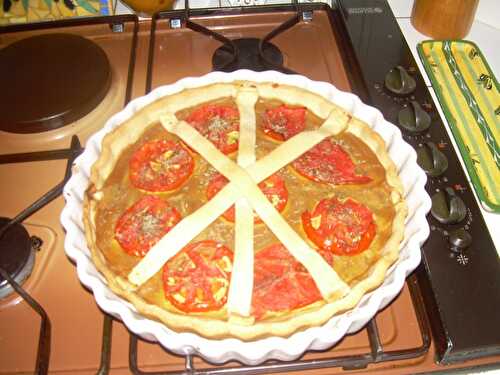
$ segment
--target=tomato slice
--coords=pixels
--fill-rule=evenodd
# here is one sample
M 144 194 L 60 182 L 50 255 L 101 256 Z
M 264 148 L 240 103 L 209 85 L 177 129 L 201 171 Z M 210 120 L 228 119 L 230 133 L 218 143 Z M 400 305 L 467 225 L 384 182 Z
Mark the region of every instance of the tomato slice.
M 279 212 L 283 211 L 288 201 L 288 192 L 284 180 L 278 175 L 275 173 L 257 185 L 268 199 Z M 209 182 L 206 193 L 208 200 L 212 199 L 229 181 L 221 174 L 216 174 Z M 235 209 L 232 205 L 222 216 L 227 220 L 231 222 L 235 222 Z M 254 220 L 254 224 L 262 223 L 259 217 L 255 215 Z
M 115 238 L 118 242 L 124 251 L 132 255 L 139 256 L 144 256 L 149 250 L 156 243 L 181 220 L 181 215 L 175 208 L 157 196 L 151 196 L 147 195 L 140 199 L 127 209 L 118 220 L 115 229 Z
M 129 162 L 129 174 L 132 185 L 137 188 L 151 192 L 164 192 L 174 190 L 184 183 L 192 173 L 194 168 L 194 160 L 187 148 L 180 143 L 172 140 L 155 140 L 146 143 L 134 152 Z
M 226 303 L 232 269 L 233 253 L 226 246 L 211 240 L 205 240 L 190 244 L 184 248 L 166 263 L 163 270 L 163 281 L 165 297 L 178 309 L 185 312 L 198 312 L 218 310 Z
M 361 184 L 371 182 L 371 177 L 356 174 L 355 165 L 346 151 L 334 141 L 330 139 L 325 139 L 312 148 L 294 161 L 292 165 L 296 171 L 307 178 L 317 182 L 321 182 L 335 184 Z
M 226 105 L 218 105 L 208 104 L 195 109 L 185 120 L 194 127 L 205 137 L 209 140 L 224 154 L 230 154 L 238 149 L 239 127 L 239 113 L 237 109 L 232 106 Z
M 334 197 L 321 200 L 316 206 L 311 213 L 307 211 L 302 214 L 302 223 L 305 231 L 310 240 L 322 249 L 330 251 L 335 254 L 340 255 L 356 255 L 367 249 L 371 243 L 376 233 L 376 227 L 372 213 L 367 207 L 349 198 L 343 202 Z
M 265 134 L 274 139 L 280 141 L 284 141 L 303 131 L 305 128 L 305 124 L 306 108 L 301 107 L 295 108 L 289 107 L 285 105 L 281 105 L 281 106 L 271 109 L 266 110 L 262 125 L 263 131 Z
M 293 310 L 310 304 L 322 299 L 320 292 L 311 276 L 301 263 L 296 260 L 281 243 L 271 245 L 256 253 L 254 263 L 254 288 L 252 298 L 252 314 L 258 319 L 264 316 L 266 312 L 284 312 Z M 333 257 L 330 253 L 319 250 L 320 253 L 329 264 L 333 264 Z

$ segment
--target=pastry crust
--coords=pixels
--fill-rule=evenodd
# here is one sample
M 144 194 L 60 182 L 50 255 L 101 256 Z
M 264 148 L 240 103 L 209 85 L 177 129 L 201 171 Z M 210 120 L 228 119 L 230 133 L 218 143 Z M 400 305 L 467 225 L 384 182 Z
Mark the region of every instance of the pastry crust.
M 377 287 L 383 282 L 387 269 L 397 260 L 402 239 L 407 208 L 403 198 L 403 189 L 394 164 L 388 156 L 383 139 L 363 122 L 355 118 L 321 96 L 296 87 L 272 83 L 234 82 L 216 84 L 186 90 L 160 99 L 144 107 L 105 137 L 99 158 L 92 168 L 89 187 L 84 200 L 84 221 L 86 237 L 95 264 L 105 277 L 114 292 L 133 303 L 137 310 L 145 315 L 164 322 L 168 326 L 177 330 L 193 331 L 210 338 L 236 337 L 245 340 L 271 336 L 287 336 L 298 330 L 323 324 L 336 314 L 354 308 L 365 293 Z M 395 213 L 392 223 L 392 232 L 380 250 L 380 257 L 363 276 L 350 286 L 343 282 L 333 270 L 288 224 L 267 200 L 256 185 L 327 137 L 344 132 L 352 134 L 365 143 L 376 155 L 385 172 L 385 179 L 391 189 L 390 196 Z M 169 131 L 176 133 L 175 129 L 183 129 L 177 134 L 231 180 L 220 192 L 191 215 L 187 216 L 165 235 L 135 267 L 127 279 L 117 275 L 110 268 L 96 241 L 96 216 L 98 204 L 103 195 L 102 190 L 124 150 L 138 141 L 146 129 L 160 120 Z M 246 280 L 238 291 L 230 287 L 227 320 L 205 315 L 194 315 L 171 311 L 147 302 L 136 291 L 138 286 L 155 274 L 163 265 L 203 229 L 228 209 L 236 201 L 236 222 L 234 266 L 242 270 L 235 276 L 239 283 Z M 253 232 L 252 206 L 261 218 L 296 258 L 309 270 L 325 300 L 284 314 L 277 320 L 254 321 L 249 314 L 252 283 L 253 254 L 248 239 Z M 247 108 L 258 99 L 279 100 L 285 104 L 306 106 L 314 115 L 325 120 L 320 128 L 300 133 L 254 163 L 255 159 L 252 144 L 255 140 L 255 113 Z M 221 98 L 234 98 L 240 110 L 240 153 L 236 164 L 212 147 L 210 142 L 199 142 L 197 131 L 173 116 L 177 111 Z
M 254 264 L 253 253 L 254 223 L 253 210 L 245 198 L 239 198 L 235 203 L 235 227 L 234 232 L 235 240 L 233 266 L 238 272 L 233 272 L 228 296 L 227 309 L 230 315 L 228 319 L 234 323 L 254 322 L 250 316 L 253 286 L 253 272 Z M 253 109 L 258 99 L 258 94 L 255 88 L 240 91 L 236 99 L 240 115 L 239 144 L 237 162 L 240 167 L 245 168 L 255 163 L 256 159 L 255 151 L 256 141 L 256 115 Z

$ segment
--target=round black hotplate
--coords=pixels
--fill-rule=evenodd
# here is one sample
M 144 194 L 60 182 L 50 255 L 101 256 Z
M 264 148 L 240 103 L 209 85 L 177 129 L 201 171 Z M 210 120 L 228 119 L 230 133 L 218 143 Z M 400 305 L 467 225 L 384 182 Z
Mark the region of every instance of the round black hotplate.
M 15 42 L 0 50 L 0 130 L 16 133 L 31 133 L 47 131 L 69 124 L 83 117 L 95 108 L 105 96 L 109 88 L 111 80 L 111 68 L 105 52 L 93 41 L 77 35 L 56 33 L 34 36 Z
M 258 48 L 260 40 L 256 38 L 242 38 L 233 40 L 238 50 L 238 58 L 233 62 L 227 65 L 229 61 L 233 58 L 233 53 L 231 48 L 226 44 L 218 48 L 215 52 L 212 58 L 212 62 L 214 70 L 229 72 L 239 69 L 248 69 L 256 71 L 262 71 L 274 68 L 268 64 L 260 57 Z M 263 47 L 263 54 L 267 60 L 271 61 L 274 65 L 281 66 L 283 63 L 283 56 L 279 48 L 273 44 L 268 42 L 264 42 Z
M 31 245 L 31 239 L 26 229 L 20 224 L 13 224 L 0 238 L 0 267 L 8 273 L 18 284 L 22 284 L 31 273 L 34 263 L 34 251 Z M 10 294 L 11 288 L 7 280 L 0 275 L 0 298 Z M 10 220 L 6 218 L 0 217 L 0 228 L 3 228 Z

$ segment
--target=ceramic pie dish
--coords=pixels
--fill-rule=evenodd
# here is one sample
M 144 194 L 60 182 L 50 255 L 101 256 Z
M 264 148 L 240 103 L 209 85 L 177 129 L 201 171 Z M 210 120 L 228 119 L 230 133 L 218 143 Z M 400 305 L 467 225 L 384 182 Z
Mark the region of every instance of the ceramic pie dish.
M 64 194 L 67 204 L 62 215 L 62 221 L 67 233 L 65 248 L 68 254 L 77 264 L 78 273 L 82 283 L 92 290 L 99 305 L 106 311 L 123 320 L 132 331 L 147 339 L 157 340 L 170 350 L 180 354 L 190 352 L 198 354 L 213 362 L 223 362 L 233 358 L 246 363 L 253 364 L 269 359 L 291 360 L 309 349 L 323 349 L 335 343 L 345 334 L 361 328 L 379 309 L 384 307 L 401 289 L 406 275 L 416 267 L 420 260 L 420 244 L 427 238 L 428 228 L 425 216 L 430 207 L 429 199 L 424 189 L 426 175 L 417 167 L 414 150 L 402 141 L 399 130 L 386 122 L 378 111 L 365 105 L 354 95 L 341 92 L 329 84 L 310 81 L 306 77 L 284 75 L 276 72 L 257 73 L 248 71 L 239 71 L 228 74 L 215 72 L 199 78 L 188 78 L 171 85 L 160 88 L 146 96 L 133 101 L 121 112 L 110 119 L 102 130 L 89 139 L 84 153 L 77 159 L 73 176 L 66 186 Z M 141 109 L 149 104 L 187 89 L 223 82 L 243 81 L 268 82 L 297 87 L 317 94 L 336 104 L 364 122 L 385 140 L 388 153 L 394 162 L 403 186 L 403 190 L 409 211 L 404 228 L 404 235 L 398 259 L 389 269 L 381 286 L 362 297 L 357 306 L 342 314 L 334 316 L 322 326 L 305 329 L 286 337 L 267 337 L 261 339 L 245 336 L 246 342 L 234 338 L 210 339 L 192 333 L 172 330 L 155 320 L 145 318 L 136 308 L 113 292 L 118 290 L 106 272 L 107 281 L 97 270 L 85 242 L 82 221 L 82 205 L 91 174 L 90 169 L 101 153 L 101 143 L 104 136 L 133 116 L 137 116 Z

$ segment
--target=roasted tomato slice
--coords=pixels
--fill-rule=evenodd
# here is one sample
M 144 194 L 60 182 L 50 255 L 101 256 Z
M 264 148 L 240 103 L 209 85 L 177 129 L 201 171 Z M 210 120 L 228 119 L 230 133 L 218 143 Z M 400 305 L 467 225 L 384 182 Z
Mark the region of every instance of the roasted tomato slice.
M 272 109 L 266 110 L 262 125 L 262 129 L 265 134 L 274 139 L 280 141 L 284 141 L 303 131 L 305 127 L 305 123 L 306 109 L 302 107 L 294 108 L 283 105 L 280 106 Z
M 292 164 L 293 168 L 302 175 L 314 181 L 335 184 L 363 184 L 371 181 L 371 177 L 356 174 L 355 166 L 348 153 L 339 145 L 334 141 L 329 139 L 325 139 L 298 158 Z
M 168 140 L 154 140 L 146 143 L 134 152 L 129 162 L 130 179 L 133 186 L 140 189 L 152 192 L 164 192 L 174 190 L 187 180 L 192 173 L 194 168 L 194 160 L 187 148 L 179 142 Z
M 197 129 L 200 133 L 214 144 L 219 150 L 225 154 L 230 154 L 238 149 L 239 129 L 239 113 L 237 109 L 228 105 L 216 105 L 208 104 L 195 109 L 186 119 L 187 122 Z
M 283 211 L 288 201 L 288 191 L 283 179 L 275 173 L 257 185 L 268 199 L 279 212 Z M 221 174 L 216 174 L 210 181 L 207 188 L 206 195 L 209 200 L 217 194 L 229 181 Z M 233 205 L 222 215 L 225 219 L 231 222 L 235 222 L 235 209 Z M 253 223 L 263 223 L 256 215 Z
M 177 210 L 159 197 L 153 196 L 144 196 L 135 203 L 124 212 L 117 222 L 115 229 L 115 238 L 124 250 L 131 255 L 140 256 L 144 256 L 149 250 L 156 243 L 173 227 L 181 220 L 181 216 Z
M 198 312 L 218 310 L 226 303 L 232 268 L 233 254 L 228 248 L 221 244 L 210 240 L 205 240 L 188 245 L 166 263 L 163 272 L 163 279 L 165 296 L 175 307 L 184 312 Z
M 304 266 L 296 260 L 282 244 L 273 244 L 256 253 L 254 263 L 254 287 L 252 299 L 252 314 L 258 319 L 262 317 L 266 312 L 285 312 L 305 306 L 320 300 L 322 297 L 313 279 Z M 331 253 L 323 252 L 320 249 L 320 253 L 329 264 L 332 264 L 332 257 Z
M 367 207 L 348 198 L 343 202 L 335 198 L 328 198 L 320 201 L 316 206 L 311 213 L 306 210 L 302 215 L 302 221 L 303 227 L 309 239 L 322 249 L 330 251 L 338 255 L 353 255 L 358 254 L 367 249 L 371 243 L 376 233 L 376 227 L 372 213 Z

